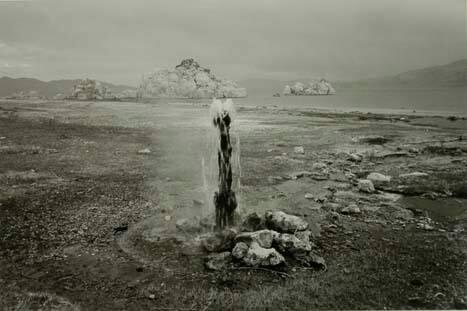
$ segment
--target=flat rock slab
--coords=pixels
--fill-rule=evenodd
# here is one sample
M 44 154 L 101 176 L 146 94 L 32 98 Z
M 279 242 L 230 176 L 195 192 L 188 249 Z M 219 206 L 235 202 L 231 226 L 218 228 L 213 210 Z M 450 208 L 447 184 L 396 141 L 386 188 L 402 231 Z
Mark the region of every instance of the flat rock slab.
M 253 232 L 247 232 L 241 233 L 236 236 L 234 240 L 235 243 L 242 242 L 247 243 L 245 244 L 251 245 L 252 242 L 256 242 L 260 246 L 266 248 L 270 248 L 272 245 L 274 238 L 278 236 L 279 234 L 278 232 L 271 230 L 264 229 L 264 230 L 257 231 Z

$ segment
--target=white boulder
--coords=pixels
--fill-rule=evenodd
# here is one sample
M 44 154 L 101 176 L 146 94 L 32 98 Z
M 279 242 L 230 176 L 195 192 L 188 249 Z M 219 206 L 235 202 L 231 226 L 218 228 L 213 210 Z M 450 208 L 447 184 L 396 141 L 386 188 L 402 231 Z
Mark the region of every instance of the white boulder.
M 373 172 L 368 175 L 366 179 L 371 181 L 374 183 L 386 183 L 391 181 L 391 176 L 387 176 L 376 172 Z
M 273 230 L 283 233 L 293 233 L 297 231 L 302 231 L 307 229 L 309 225 L 305 220 L 297 216 L 287 214 L 281 211 L 272 212 L 268 211 L 270 212 L 266 212 L 265 217 L 267 227 Z
M 359 191 L 369 193 L 373 193 L 375 190 L 374 186 L 371 180 L 365 179 L 363 179 L 358 181 L 358 187 Z
M 285 262 L 285 258 L 277 251 L 273 248 L 263 248 L 254 241 L 250 246 L 247 252 L 243 258 L 244 263 L 250 266 L 275 266 Z

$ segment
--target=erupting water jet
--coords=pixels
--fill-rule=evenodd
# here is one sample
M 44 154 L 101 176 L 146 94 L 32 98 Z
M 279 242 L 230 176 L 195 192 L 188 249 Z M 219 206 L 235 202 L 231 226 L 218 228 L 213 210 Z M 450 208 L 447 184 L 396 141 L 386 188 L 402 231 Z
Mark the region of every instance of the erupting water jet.
M 217 154 L 218 156 L 218 170 L 219 174 L 218 179 L 218 191 L 216 191 L 214 195 L 215 219 L 216 229 L 219 230 L 229 227 L 234 226 L 234 212 L 237 207 L 237 201 L 235 193 L 232 189 L 232 168 L 231 164 L 232 148 L 230 137 L 230 126 L 233 119 L 233 103 L 231 99 L 228 99 L 224 102 L 214 99 L 212 103 L 211 109 L 213 125 L 219 130 L 219 142 Z

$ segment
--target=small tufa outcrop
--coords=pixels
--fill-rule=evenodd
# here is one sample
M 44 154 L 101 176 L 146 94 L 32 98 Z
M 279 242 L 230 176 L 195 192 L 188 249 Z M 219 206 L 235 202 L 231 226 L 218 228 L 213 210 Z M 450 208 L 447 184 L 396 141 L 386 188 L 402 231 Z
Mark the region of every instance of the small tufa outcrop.
M 334 95 L 336 92 L 332 85 L 324 79 L 319 80 L 321 81 L 316 81 L 310 82 L 308 86 L 301 82 L 297 82 L 292 86 L 286 85 L 283 91 L 283 95 Z
M 100 82 L 95 80 L 89 79 L 82 79 L 75 85 L 74 85 L 70 99 L 87 101 L 92 100 L 116 100 L 117 96 L 113 94 L 111 90 Z

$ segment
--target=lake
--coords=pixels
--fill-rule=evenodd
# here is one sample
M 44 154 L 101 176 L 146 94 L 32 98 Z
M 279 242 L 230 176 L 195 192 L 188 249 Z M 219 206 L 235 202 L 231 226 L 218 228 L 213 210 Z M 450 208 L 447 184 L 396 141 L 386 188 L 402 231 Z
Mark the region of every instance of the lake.
M 328 109 L 340 111 L 352 111 L 397 113 L 437 115 L 446 115 L 467 116 L 467 87 L 459 87 L 457 88 L 429 89 L 384 89 L 374 90 L 364 89 L 345 89 L 337 90 L 337 95 L 325 96 L 289 96 L 273 97 L 272 94 L 265 94 L 250 92 L 247 98 L 233 100 L 237 106 L 277 106 L 278 108 L 307 109 Z

